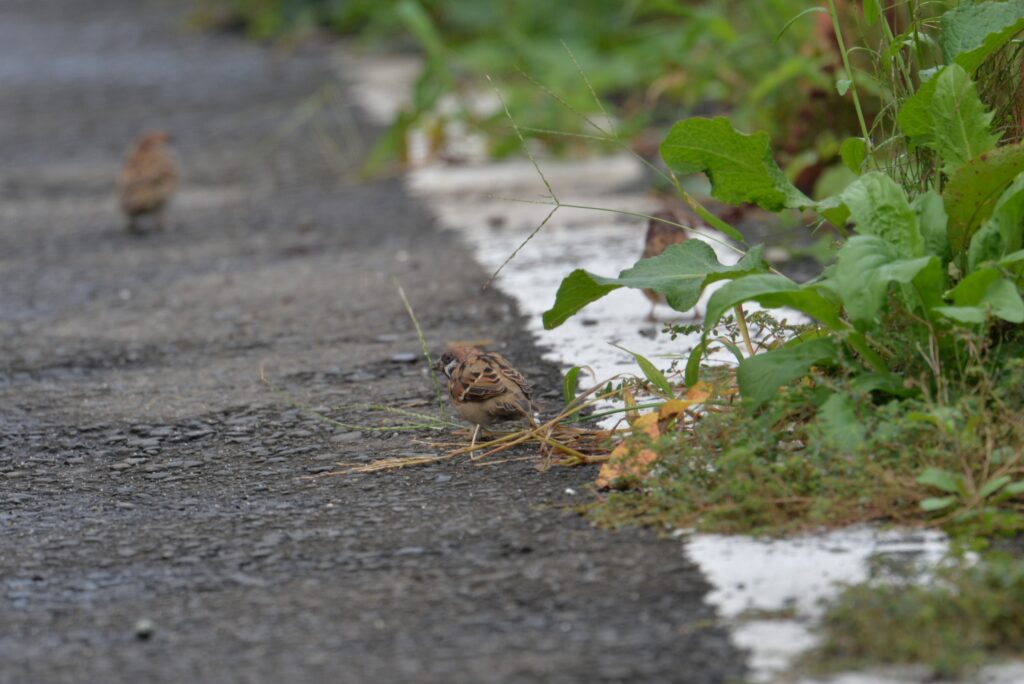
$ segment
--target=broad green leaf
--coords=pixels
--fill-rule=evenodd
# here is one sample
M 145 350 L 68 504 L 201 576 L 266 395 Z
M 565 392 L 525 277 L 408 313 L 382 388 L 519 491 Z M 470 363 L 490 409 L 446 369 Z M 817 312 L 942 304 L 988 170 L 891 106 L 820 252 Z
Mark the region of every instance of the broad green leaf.
M 1014 496 L 1021 494 L 1024 494 L 1024 481 L 1016 481 L 1006 486 L 1004 493 Z
M 993 225 L 991 221 L 987 221 L 984 225 L 974 233 L 970 241 L 967 252 L 967 273 L 973 273 L 981 266 L 989 262 L 1000 259 L 1006 250 L 1003 239 L 997 226 Z
M 837 227 L 844 236 L 846 235 L 845 227 L 850 215 L 850 211 L 839 194 L 822 200 L 817 203 L 814 208 L 817 212 L 832 224 Z
M 816 284 L 800 285 L 784 276 L 773 274 L 754 274 L 735 279 L 714 292 L 709 299 L 705 316 L 705 330 L 712 330 L 724 314 L 737 305 L 747 301 L 754 301 L 768 308 L 791 307 L 819 321 L 833 330 L 845 329 L 839 315 L 840 304 L 834 293 Z
M 941 196 L 932 189 L 916 196 L 911 204 L 918 217 L 918 222 L 924 243 L 926 253 L 939 257 L 944 263 L 947 259 L 949 250 L 948 239 L 948 218 Z
M 943 15 L 940 24 L 940 42 L 946 63 L 955 61 L 969 72 L 973 72 L 985 59 L 1024 29 L 1024 0 L 1010 0 L 1003 2 L 964 3 Z
M 982 154 L 961 166 L 948 181 L 943 194 L 945 206 L 949 219 L 948 229 L 950 246 L 954 255 L 960 254 L 967 248 L 973 235 L 988 218 L 1005 190 L 1024 169 L 1024 147 L 1020 144 L 1002 146 Z
M 957 503 L 957 497 L 951 496 L 946 497 L 930 498 L 925 499 L 920 502 L 920 506 L 922 510 L 929 512 L 945 509 Z
M 554 306 L 543 314 L 543 324 L 545 329 L 549 330 L 557 327 L 588 304 L 601 298 L 610 292 L 623 286 L 613 280 L 593 275 L 582 269 L 576 269 L 562 281 L 556 294 Z
M 933 102 L 938 77 L 934 76 L 928 80 L 923 81 L 917 91 L 903 103 L 897 114 L 897 122 L 902 132 L 914 143 L 918 145 L 926 145 L 931 143 L 935 124 L 933 116 Z
M 615 347 L 630 354 L 638 364 L 647 380 L 665 396 L 668 398 L 674 398 L 674 392 L 670 383 L 664 375 L 652 362 L 642 355 L 631 351 L 617 344 L 611 344 Z
M 1022 262 L 1024 262 L 1024 250 L 1018 250 L 1004 257 L 998 262 L 1002 266 L 1009 267 L 1018 265 Z
M 1007 250 L 1016 251 L 1024 244 L 1024 173 L 1018 175 L 1000 197 L 989 219 L 997 224 L 1006 244 Z
M 695 305 L 704 287 L 711 282 L 765 270 L 767 266 L 764 261 L 760 247 L 751 248 L 737 264 L 729 266 L 721 264 L 708 244 L 696 238 L 670 247 L 660 255 L 639 261 L 632 267 L 621 272 L 617 278 L 599 276 L 578 268 L 562 281 L 552 307 L 542 315 L 545 329 L 554 329 L 588 304 L 621 287 L 649 288 L 665 295 L 670 306 L 679 311 L 686 311 Z
M 958 475 L 949 471 L 932 467 L 928 467 L 916 479 L 917 483 L 923 485 L 932 487 L 948 493 L 956 494 L 960 492 L 961 488 Z
M 997 201 L 993 211 L 981 230 L 989 229 L 999 233 L 1004 251 L 1016 251 L 1022 247 L 1022 233 L 1024 233 L 1024 173 L 1018 175 Z M 1003 257 L 1003 252 L 991 258 L 996 259 Z
M 853 451 L 862 444 L 865 438 L 865 427 L 858 418 L 855 411 L 855 402 L 845 395 L 836 392 L 819 408 L 817 415 L 817 421 L 822 430 L 824 437 L 834 448 L 847 453 Z
M 904 397 L 912 396 L 914 391 L 906 388 L 900 376 L 892 373 L 863 373 L 855 377 L 850 384 L 850 392 L 865 394 L 877 391 L 895 396 Z
M 868 154 L 868 148 L 864 138 L 858 137 L 847 137 L 840 146 L 840 158 L 845 166 L 855 173 L 860 174 L 862 165 Z
M 942 306 L 933 308 L 935 312 L 940 314 L 951 320 L 965 324 L 983 324 L 989 319 L 989 310 L 985 308 L 977 306 Z
M 840 197 L 849 210 L 859 235 L 872 235 L 884 239 L 894 245 L 903 257 L 915 257 L 924 254 L 924 243 L 918 223 L 917 215 L 909 203 L 903 189 L 887 175 L 879 172 L 870 172 L 860 177 L 844 190 Z
M 938 257 L 929 257 L 930 261 L 912 277 L 909 283 L 901 283 L 901 295 L 904 303 L 911 310 L 920 312 L 923 317 L 929 319 L 933 317 L 930 312 L 935 307 L 940 306 L 944 303 L 943 296 L 947 286 L 947 272 L 943 268 L 943 263 Z M 899 268 L 894 267 L 893 272 L 898 275 Z
M 844 78 L 836 80 L 836 88 L 837 92 L 841 97 L 845 95 L 848 91 L 850 87 L 852 82 L 849 78 Z
M 989 481 L 978 490 L 978 496 L 981 500 L 987 498 L 1001 489 L 1011 481 L 1011 477 L 1007 475 L 1003 475 Z
M 1024 250 L 1019 250 L 1006 256 L 999 260 L 998 264 L 1008 272 L 1015 280 L 1019 284 L 1024 276 Z
M 805 375 L 813 365 L 834 359 L 837 353 L 836 343 L 830 338 L 819 338 L 813 340 L 787 344 L 774 350 L 747 358 L 737 369 L 737 381 L 744 400 L 752 408 L 756 408 L 770 399 L 783 386 Z
M 950 175 L 965 162 L 994 147 L 1000 137 L 992 133 L 990 124 L 995 113 L 987 110 L 979 98 L 975 85 L 963 68 L 957 64 L 951 64 L 937 77 L 932 110 L 934 125 L 930 146 L 938 153 L 943 162 L 943 172 Z
M 950 318 L 963 322 L 976 323 L 984 322 L 987 313 L 1012 323 L 1024 323 L 1024 303 L 1016 285 L 1005 277 L 996 268 L 984 268 L 973 273 L 962 280 L 949 294 L 953 301 L 953 307 L 937 307 L 935 310 Z
M 764 271 L 768 268 L 760 246 L 754 246 L 734 265 L 723 265 L 718 261 L 713 249 L 705 242 L 694 239 L 670 247 L 661 255 L 640 261 L 631 268 L 620 273 L 619 280 L 622 284 L 636 288 L 649 288 L 665 295 L 668 304 L 677 311 L 687 311 L 695 305 L 704 287 L 713 282 L 738 277 L 746 274 Z
M 847 187 L 857 179 L 858 174 L 852 171 L 844 164 L 830 165 L 822 171 L 814 185 L 813 196 L 827 198 L 840 194 Z
M 675 173 L 686 174 L 700 172 L 706 173 L 712 185 L 712 195 L 717 199 L 728 204 L 753 203 L 769 211 L 779 211 L 785 208 L 806 208 L 814 203 L 796 188 L 785 176 L 772 157 L 768 133 L 761 132 L 749 135 L 736 131 L 725 117 L 698 118 L 683 119 L 674 125 L 661 145 L 661 157 Z
M 839 253 L 835 277 L 837 289 L 841 294 L 848 316 L 860 330 L 872 327 L 884 303 L 889 285 L 895 283 L 914 286 L 924 311 L 939 303 L 944 288 L 940 262 L 936 256 L 928 256 L 911 259 L 903 259 L 893 244 L 877 236 L 856 236 L 847 241 Z M 911 300 L 907 304 L 912 306 L 916 303 Z

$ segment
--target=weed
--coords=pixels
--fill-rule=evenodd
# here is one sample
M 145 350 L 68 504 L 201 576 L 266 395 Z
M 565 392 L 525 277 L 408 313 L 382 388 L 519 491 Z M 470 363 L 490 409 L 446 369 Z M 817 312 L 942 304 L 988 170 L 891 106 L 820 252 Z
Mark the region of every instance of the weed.
M 936 677 L 948 678 L 964 674 L 993 658 L 1019 656 L 1019 646 L 1024 640 L 1024 561 L 1005 554 L 990 554 L 981 562 L 974 563 L 961 559 L 939 570 L 933 581 L 926 586 L 915 585 L 911 579 L 867 583 L 849 587 L 827 611 L 823 620 L 824 639 L 805 659 L 805 666 L 820 671 L 859 668 L 866 664 L 931 664 Z

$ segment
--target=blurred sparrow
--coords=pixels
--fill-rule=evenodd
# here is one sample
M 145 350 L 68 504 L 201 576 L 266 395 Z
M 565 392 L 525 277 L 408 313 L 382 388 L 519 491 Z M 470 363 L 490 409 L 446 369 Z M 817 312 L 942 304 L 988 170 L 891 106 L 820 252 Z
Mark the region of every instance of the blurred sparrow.
M 170 136 L 164 131 L 152 131 L 141 136 L 126 159 L 119 178 L 118 185 L 121 208 L 128 220 L 128 230 L 134 232 L 140 230 L 139 222 L 142 217 L 153 216 L 157 228 L 164 228 L 162 210 L 177 189 L 179 178 L 178 168 L 168 145 Z
M 526 419 L 531 425 L 535 425 L 529 385 L 523 375 L 516 370 L 497 352 L 484 352 L 471 347 L 455 347 L 444 353 L 433 368 L 442 371 L 448 379 L 448 390 L 453 405 L 462 418 L 475 425 L 472 441 L 473 446 L 481 426 L 486 427 L 508 420 Z
M 655 213 L 649 220 L 642 257 L 644 259 L 660 255 L 671 245 L 684 242 L 687 238 L 686 231 L 674 224 L 683 222 L 676 212 L 668 210 Z M 653 304 L 646 320 L 653 322 L 657 321 L 654 314 L 657 304 L 665 302 L 665 297 L 651 289 L 644 289 L 643 292 Z

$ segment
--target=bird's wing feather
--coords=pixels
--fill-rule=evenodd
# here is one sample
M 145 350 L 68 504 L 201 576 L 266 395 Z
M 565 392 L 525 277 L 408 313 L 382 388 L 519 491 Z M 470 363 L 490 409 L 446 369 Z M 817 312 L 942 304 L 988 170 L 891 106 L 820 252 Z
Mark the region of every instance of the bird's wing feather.
M 521 392 L 528 397 L 529 386 L 525 378 L 497 353 L 481 353 L 467 359 L 454 371 L 452 384 L 453 396 L 460 401 L 485 401 L 505 395 L 511 395 L 515 404 L 514 395 Z

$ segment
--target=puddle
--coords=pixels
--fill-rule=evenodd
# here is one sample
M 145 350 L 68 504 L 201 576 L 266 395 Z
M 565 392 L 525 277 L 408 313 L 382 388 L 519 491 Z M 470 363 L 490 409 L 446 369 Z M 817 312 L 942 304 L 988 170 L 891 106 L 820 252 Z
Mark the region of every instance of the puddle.
M 815 644 L 814 626 L 824 601 L 837 595 L 843 583 L 864 582 L 875 568 L 889 564 L 917 566 L 923 572 L 947 553 L 946 537 L 938 532 L 888 531 L 860 527 L 781 540 L 684 533 L 686 554 L 698 564 L 715 588 L 708 598 L 729 626 L 736 644 L 748 651 L 752 682 L 794 682 L 786 673 L 795 657 Z M 658 324 L 646 320 L 651 304 L 639 291 L 621 289 L 594 303 L 553 331 L 542 330 L 541 314 L 551 306 L 561 279 L 577 267 L 610 276 L 632 265 L 640 256 L 647 221 L 638 217 L 573 208 L 560 208 L 535 239 L 526 244 L 495 281 L 495 286 L 516 299 L 547 358 L 566 369 L 574 365 L 589 365 L 599 379 L 639 371 L 630 355 L 610 345 L 614 343 L 654 359 L 664 368 L 669 357 L 686 355 L 698 339 L 696 334 L 671 340 L 659 332 L 664 322 L 693 323 L 702 312 L 708 293 L 689 316 L 659 306 Z M 444 226 L 459 233 L 486 269 L 496 271 L 552 209 L 551 205 L 508 200 L 546 201 L 547 190 L 529 160 L 448 164 L 423 159 L 407 176 L 408 187 L 428 204 Z M 636 159 L 623 155 L 585 161 L 544 160 L 540 166 L 562 202 L 647 214 L 659 209 L 653 199 L 634 189 L 642 186 L 643 169 Z M 408 61 L 358 60 L 358 68 L 351 67 L 352 55 L 345 55 L 346 74 L 356 74 L 352 89 L 376 121 L 386 121 L 402 105 L 398 98 L 407 90 L 395 75 L 416 76 Z M 928 672 L 906 669 L 891 672 L 847 673 L 826 680 L 835 684 L 923 682 Z M 983 681 L 1001 684 L 1024 681 L 1024 666 L 1012 665 L 984 669 Z M 716 235 L 704 234 L 723 263 L 733 263 L 737 258 Z
M 750 652 L 751 682 L 775 682 L 797 655 L 816 644 L 814 625 L 822 610 L 822 602 L 836 597 L 844 584 L 859 583 L 873 577 L 872 568 L 901 567 L 905 572 L 923 573 L 942 559 L 948 547 L 945 535 L 934 531 L 881 531 L 866 527 L 856 527 L 826 533 L 768 540 L 740 536 L 694 535 L 687 540 L 687 553 L 701 567 L 714 589 L 708 599 L 730 625 L 735 643 Z M 765 615 L 782 616 L 763 619 Z

